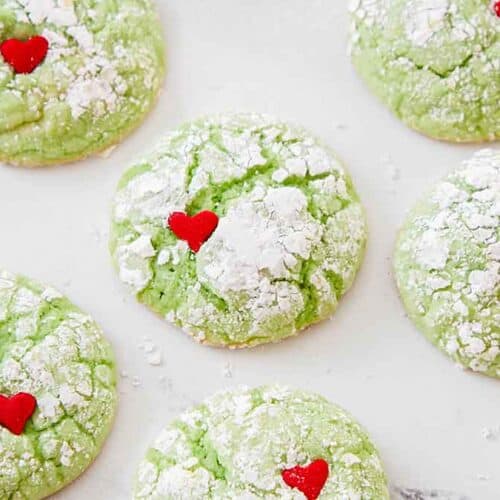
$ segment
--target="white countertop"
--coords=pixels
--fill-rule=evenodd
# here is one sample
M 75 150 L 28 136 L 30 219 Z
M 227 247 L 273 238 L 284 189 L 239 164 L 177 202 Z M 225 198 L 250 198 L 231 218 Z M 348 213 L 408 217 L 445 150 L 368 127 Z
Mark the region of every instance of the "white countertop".
M 149 443 L 166 423 L 185 408 L 224 386 L 279 382 L 317 391 L 352 412 L 366 427 L 380 449 L 391 483 L 409 487 L 450 489 L 476 500 L 500 499 L 500 435 L 495 441 L 484 438 L 482 430 L 500 425 L 500 382 L 462 371 L 431 346 L 406 318 L 391 277 L 391 256 L 396 233 L 406 211 L 430 184 L 471 155 L 478 147 L 440 144 L 408 130 L 377 102 L 354 73 L 346 53 L 348 21 L 345 2 L 325 0 L 158 0 L 168 45 L 169 72 L 160 101 L 143 126 L 107 159 L 97 158 L 67 166 L 35 170 L 0 167 L 0 266 L 57 287 L 98 321 L 115 347 L 120 370 L 129 374 L 120 380 L 121 401 L 115 427 L 99 459 L 79 480 L 56 497 L 65 500 L 130 499 L 133 473 Z M 200 346 L 137 303 L 117 279 L 106 248 L 110 205 L 117 181 L 125 168 L 167 130 L 205 113 L 240 110 L 267 112 L 308 127 L 334 147 L 349 168 L 369 215 L 370 237 L 366 260 L 354 288 L 343 300 L 335 318 L 294 339 L 248 351 L 232 352 Z M 141 347 L 146 336 L 163 354 L 162 366 L 150 366 Z M 133 387 L 133 376 L 140 385 Z

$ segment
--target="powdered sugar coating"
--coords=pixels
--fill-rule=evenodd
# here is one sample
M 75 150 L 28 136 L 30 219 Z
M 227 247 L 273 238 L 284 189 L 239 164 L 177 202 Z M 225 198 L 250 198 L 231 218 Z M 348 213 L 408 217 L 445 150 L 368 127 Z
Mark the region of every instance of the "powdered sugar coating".
M 139 122 L 152 105 L 159 90 L 164 69 L 164 51 L 160 29 L 150 0 L 129 0 L 125 2 L 69 0 L 0 0 L 0 42 L 9 38 L 25 39 L 34 35 L 44 36 L 49 42 L 49 50 L 43 63 L 30 75 L 18 74 L 0 57 L 0 159 L 17 164 L 39 165 L 76 159 L 104 149 L 116 143 Z
M 329 477 L 318 499 L 388 499 L 386 480 L 377 451 L 362 428 L 344 411 L 319 396 L 279 386 L 254 389 L 242 388 L 221 392 L 208 399 L 200 406 L 187 412 L 167 427 L 156 440 L 139 467 L 135 495 L 135 499 L 178 500 L 218 499 L 245 500 L 269 499 L 300 500 L 306 498 L 301 492 L 286 485 L 281 476 L 282 470 L 299 465 L 306 465 L 319 458 L 329 462 Z
M 16 436 L 0 426 L 0 498 L 27 498 L 34 500 L 48 496 L 79 476 L 97 455 L 109 430 L 116 405 L 115 370 L 112 352 L 96 324 L 54 289 L 41 287 L 24 278 L 0 271 L 0 394 L 10 396 L 20 392 L 26 392 L 36 397 L 38 406 L 22 435 Z
M 429 136 L 445 140 L 464 142 L 494 140 L 500 137 L 500 27 L 500 20 L 495 14 L 490 0 L 350 0 L 350 7 L 353 23 L 351 44 L 353 61 L 358 71 L 370 87 L 405 123 Z
M 402 230 L 398 241 L 395 258 L 395 268 L 398 285 L 410 316 L 421 330 L 442 350 L 459 363 L 468 368 L 500 379 L 500 151 L 483 150 L 437 185 L 427 197 L 423 199 L 411 213 Z
M 122 280 L 133 288 L 141 300 L 204 343 L 239 347 L 280 340 L 333 313 L 340 298 L 351 285 L 362 258 L 366 240 L 366 230 L 363 210 L 347 174 L 329 149 L 303 131 L 260 115 L 239 115 L 213 118 L 190 124 L 169 135 L 152 155 L 125 175 L 116 195 L 111 248 Z M 171 212 L 184 211 L 192 215 L 202 210 L 213 210 L 220 218 L 217 229 L 197 254 L 190 252 L 186 243 L 178 240 L 165 225 Z

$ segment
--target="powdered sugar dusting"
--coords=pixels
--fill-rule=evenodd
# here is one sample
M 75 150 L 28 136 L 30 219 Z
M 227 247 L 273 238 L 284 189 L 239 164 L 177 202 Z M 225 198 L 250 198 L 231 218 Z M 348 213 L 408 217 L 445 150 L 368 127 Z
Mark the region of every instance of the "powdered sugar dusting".
M 298 319 L 308 310 L 311 317 L 305 324 L 316 321 L 332 313 L 340 297 L 352 283 L 364 246 L 366 232 L 363 212 L 344 170 L 329 150 L 304 132 L 259 115 L 238 115 L 214 118 L 191 124 L 171 134 L 145 163 L 151 165 L 131 177 L 117 193 L 114 212 L 115 224 L 125 228 L 116 242 L 114 253 L 122 280 L 142 294 L 159 286 L 164 292 L 173 282 L 158 282 L 156 269 L 174 269 L 193 266 L 193 271 L 183 279 L 182 287 L 174 292 L 185 297 L 182 301 L 174 297 L 175 307 L 161 306 L 160 311 L 169 320 L 181 325 L 201 341 L 219 343 L 225 337 L 232 338 L 231 343 L 244 345 L 249 338 L 284 337 L 296 332 Z M 196 256 L 169 232 L 166 222 L 172 211 L 188 212 L 196 204 L 196 211 L 213 210 L 219 217 L 218 227 Z M 282 322 L 282 331 L 276 328 L 276 321 Z M 217 200 L 215 207 L 210 196 Z
M 74 2 L 64 2 L 60 0 L 21 0 L 24 9 L 16 8 L 17 19 L 22 22 L 26 17 L 36 24 L 46 24 L 50 48 L 46 60 L 54 69 L 53 78 L 66 84 L 66 93 L 61 98 L 70 106 L 73 117 L 77 119 L 88 110 L 98 114 L 115 112 L 120 95 L 114 89 L 121 88 L 123 93 L 127 88 L 126 82 L 122 79 L 114 69 L 116 61 L 110 59 L 104 49 L 95 41 L 93 36 L 76 16 Z M 75 73 L 66 63 L 68 58 L 83 56 L 83 63 Z M 49 105 L 54 105 L 57 99 L 53 97 Z M 77 47 L 73 46 L 72 40 L 77 40 Z M 106 74 L 108 78 L 99 75 Z
M 455 41 L 460 41 L 473 40 L 476 35 L 476 28 L 474 24 L 474 19 L 469 19 L 457 15 L 458 11 L 456 4 L 449 0 L 411 0 L 406 2 L 406 8 L 403 21 L 406 23 L 406 34 L 409 40 L 417 47 L 424 47 L 431 43 L 436 42 L 435 38 L 445 31 L 450 29 L 450 38 Z M 449 18 L 454 18 L 453 23 L 449 24 Z M 438 39 L 436 43 L 441 43 Z
M 416 322 L 434 339 L 443 350 L 469 368 L 495 376 L 500 376 L 500 261 L 498 253 L 500 237 L 500 151 L 484 150 L 477 154 L 461 168 L 451 174 L 432 191 L 430 197 L 417 207 L 406 224 L 399 241 L 396 259 L 396 269 L 399 286 Z
M 0 79 L 0 101 L 10 103 L 5 112 L 10 115 L 1 121 L 0 132 L 4 136 L 1 148 L 8 155 L 20 155 L 25 140 L 18 132 L 18 127 L 29 124 L 31 137 L 37 142 L 38 154 L 46 153 L 53 157 L 54 153 L 46 143 L 42 131 L 67 135 L 56 143 L 66 141 L 64 149 L 110 146 L 110 136 L 120 136 L 149 108 L 159 88 L 163 72 L 160 52 L 155 51 L 160 36 L 153 24 L 155 20 L 151 3 L 137 0 L 123 2 L 101 1 L 97 10 L 92 3 L 75 2 L 68 0 L 7 0 L 1 5 L 8 14 L 12 14 L 17 23 L 30 23 L 35 33 L 44 36 L 49 42 L 49 49 L 45 60 L 30 77 L 34 81 L 28 85 L 23 85 L 23 75 L 17 75 L 0 60 L 0 71 L 6 69 L 5 77 Z M 140 39 L 145 24 L 150 31 L 147 37 Z M 122 26 L 130 25 L 130 33 L 122 32 Z M 79 138 L 73 138 L 76 129 Z
M 353 21 L 351 41 L 351 51 L 355 65 L 375 93 L 402 119 L 410 126 L 431 136 L 452 141 L 477 141 L 494 140 L 500 137 L 500 128 L 498 114 L 500 61 L 497 55 L 500 44 L 500 32 L 497 19 L 488 2 L 457 2 L 449 0 L 354 0 L 349 3 Z
M 89 317 L 79 311 L 54 289 L 40 287 L 22 278 L 0 271 L 0 311 L 4 312 L 0 328 L 1 347 L 0 370 L 0 393 L 9 396 L 23 391 L 36 396 L 38 406 L 30 424 L 21 436 L 15 437 L 0 426 L 0 498 L 13 498 L 22 493 L 19 484 L 26 491 L 43 491 L 45 495 L 55 491 L 76 477 L 94 459 L 106 434 L 115 406 L 114 374 L 111 353 L 97 326 Z M 48 472 L 52 466 L 59 468 L 57 481 L 49 478 Z
M 139 467 L 135 499 L 172 498 L 183 500 L 195 498 L 254 499 L 264 498 L 302 500 L 304 494 L 287 486 L 282 479 L 281 471 L 294 466 L 307 464 L 320 457 L 329 463 L 330 475 L 322 491 L 322 497 L 348 499 L 365 498 L 389 499 L 384 474 L 377 452 L 362 429 L 342 410 L 319 397 L 282 387 L 275 386 L 252 390 L 244 388 L 221 392 L 210 398 L 201 406 L 187 412 L 163 431 L 152 447 L 152 451 Z
M 440 31 L 445 26 L 445 22 L 449 7 L 449 0 L 426 0 L 416 4 L 411 1 L 407 2 L 405 21 L 406 21 L 406 34 L 410 40 L 418 46 L 423 46 L 432 38 L 434 34 Z
M 26 15 L 33 24 L 40 24 L 46 21 L 57 26 L 70 26 L 76 24 L 77 20 L 74 9 L 73 2 L 68 2 L 64 0 L 18 0 L 18 3 L 24 6 L 24 12 L 19 10 L 18 15 L 19 20 L 24 21 Z
M 297 256 L 308 259 L 314 246 L 319 244 L 323 233 L 322 228 L 307 212 L 307 199 L 301 191 L 295 188 L 267 189 L 258 185 L 250 194 L 248 198 L 241 199 L 231 207 L 212 237 L 202 249 L 198 258 L 197 268 L 200 281 L 216 291 L 221 297 L 230 299 L 230 295 L 235 292 L 243 292 L 248 295 L 249 306 L 253 311 L 255 322 L 251 330 L 257 332 L 262 321 L 278 313 L 289 313 L 294 309 L 300 311 L 303 303 L 299 287 L 287 281 L 298 280 L 301 266 Z

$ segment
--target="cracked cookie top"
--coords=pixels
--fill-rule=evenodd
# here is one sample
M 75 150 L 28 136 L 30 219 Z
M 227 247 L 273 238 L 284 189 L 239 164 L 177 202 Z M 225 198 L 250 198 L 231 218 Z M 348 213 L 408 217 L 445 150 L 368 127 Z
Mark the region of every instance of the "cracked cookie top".
M 160 27 L 151 0 L 0 0 L 0 122 L 0 160 L 16 164 L 34 166 L 75 160 L 105 149 L 117 143 L 133 128 L 137 126 L 154 102 L 160 87 L 164 70 L 164 50 Z M 33 42 L 34 37 L 37 41 L 44 40 L 46 53 L 39 54 L 40 46 Z M 25 65 L 34 59 L 39 63 L 31 72 Z
M 351 285 L 362 260 L 366 239 L 364 212 L 348 175 L 330 150 L 304 131 L 260 115 L 250 114 L 216 117 L 191 123 L 168 135 L 155 152 L 124 174 L 115 199 L 111 248 L 121 279 L 133 289 L 140 300 L 202 342 L 233 347 L 242 347 L 280 340 L 332 314 L 340 298 Z M 195 242 L 203 234 L 202 242 Z
M 438 139 L 461 142 L 474 142 L 500 139 L 500 19 L 495 10 L 493 1 L 484 0 L 349 0 L 352 17 L 352 56 L 354 64 L 371 89 L 386 103 L 395 114 L 411 127 L 427 135 Z
M 378 453 L 364 430 L 343 410 L 319 396 L 278 386 L 253 389 L 240 388 L 218 393 L 196 408 L 185 413 L 163 431 L 148 451 L 144 460 L 139 467 L 135 492 L 135 499 L 178 500 L 196 500 L 200 499 L 238 500 L 277 499 L 290 500 L 317 499 L 389 499 L 386 480 Z M 310 466 L 320 461 L 325 465 L 322 477 L 318 478 Z M 295 475 L 297 482 L 290 481 L 290 475 Z
M 437 185 L 413 210 L 404 225 L 398 240 L 395 257 L 395 270 L 398 285 L 409 315 L 417 325 L 438 347 L 463 366 L 500 379 L 500 151 L 483 150 Z
M 28 394 L 36 399 L 36 409 L 21 433 L 16 435 L 0 423 L 0 498 L 37 500 L 52 494 L 79 476 L 96 457 L 111 426 L 116 403 L 114 359 L 110 347 L 103 337 L 99 328 L 94 322 L 54 289 L 42 287 L 24 278 L 0 271 L 0 395 L 9 398 L 18 394 Z M 0 414 L 5 414 L 5 399 Z

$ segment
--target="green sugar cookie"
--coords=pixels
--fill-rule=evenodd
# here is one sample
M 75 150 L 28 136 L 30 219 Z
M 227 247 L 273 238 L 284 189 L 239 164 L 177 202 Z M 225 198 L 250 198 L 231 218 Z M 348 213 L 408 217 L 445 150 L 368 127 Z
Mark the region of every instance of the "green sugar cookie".
M 401 230 L 395 254 L 395 273 L 401 295 L 409 315 L 421 331 L 440 349 L 458 363 L 475 371 L 500 378 L 500 151 L 483 150 L 437 185 L 412 211 Z
M 366 240 L 364 212 L 348 175 L 330 150 L 304 131 L 260 115 L 248 114 L 208 118 L 184 126 L 166 137 L 155 152 L 127 172 L 121 182 L 115 199 L 111 243 L 111 251 L 122 280 L 131 287 L 141 301 L 192 335 L 198 341 L 218 346 L 243 347 L 281 340 L 332 314 L 340 298 L 349 288 L 362 261 Z
M 0 498 L 18 500 L 24 499 L 35 500 L 43 498 L 57 491 L 78 477 L 90 464 L 98 454 L 111 427 L 116 405 L 115 370 L 113 355 L 99 328 L 94 322 L 54 289 L 43 287 L 24 278 L 0 271 Z
M 186 412 L 163 431 L 148 452 L 138 470 L 135 499 L 176 500 L 199 500 L 203 499 L 234 500 L 282 499 L 287 500 L 389 499 L 385 475 L 377 451 L 364 430 L 343 410 L 317 395 L 278 386 L 253 389 L 241 388 L 218 393 L 198 407 Z
M 433 138 L 458 142 L 476 142 L 500 139 L 500 8 L 489 0 L 350 0 L 353 27 L 352 32 L 352 57 L 355 67 L 373 92 L 407 125 Z
M 161 30 L 151 0 L 0 0 L 0 161 L 21 165 L 36 166 L 72 161 L 106 149 L 118 143 L 141 122 L 154 103 L 160 88 L 164 71 L 164 51 Z

